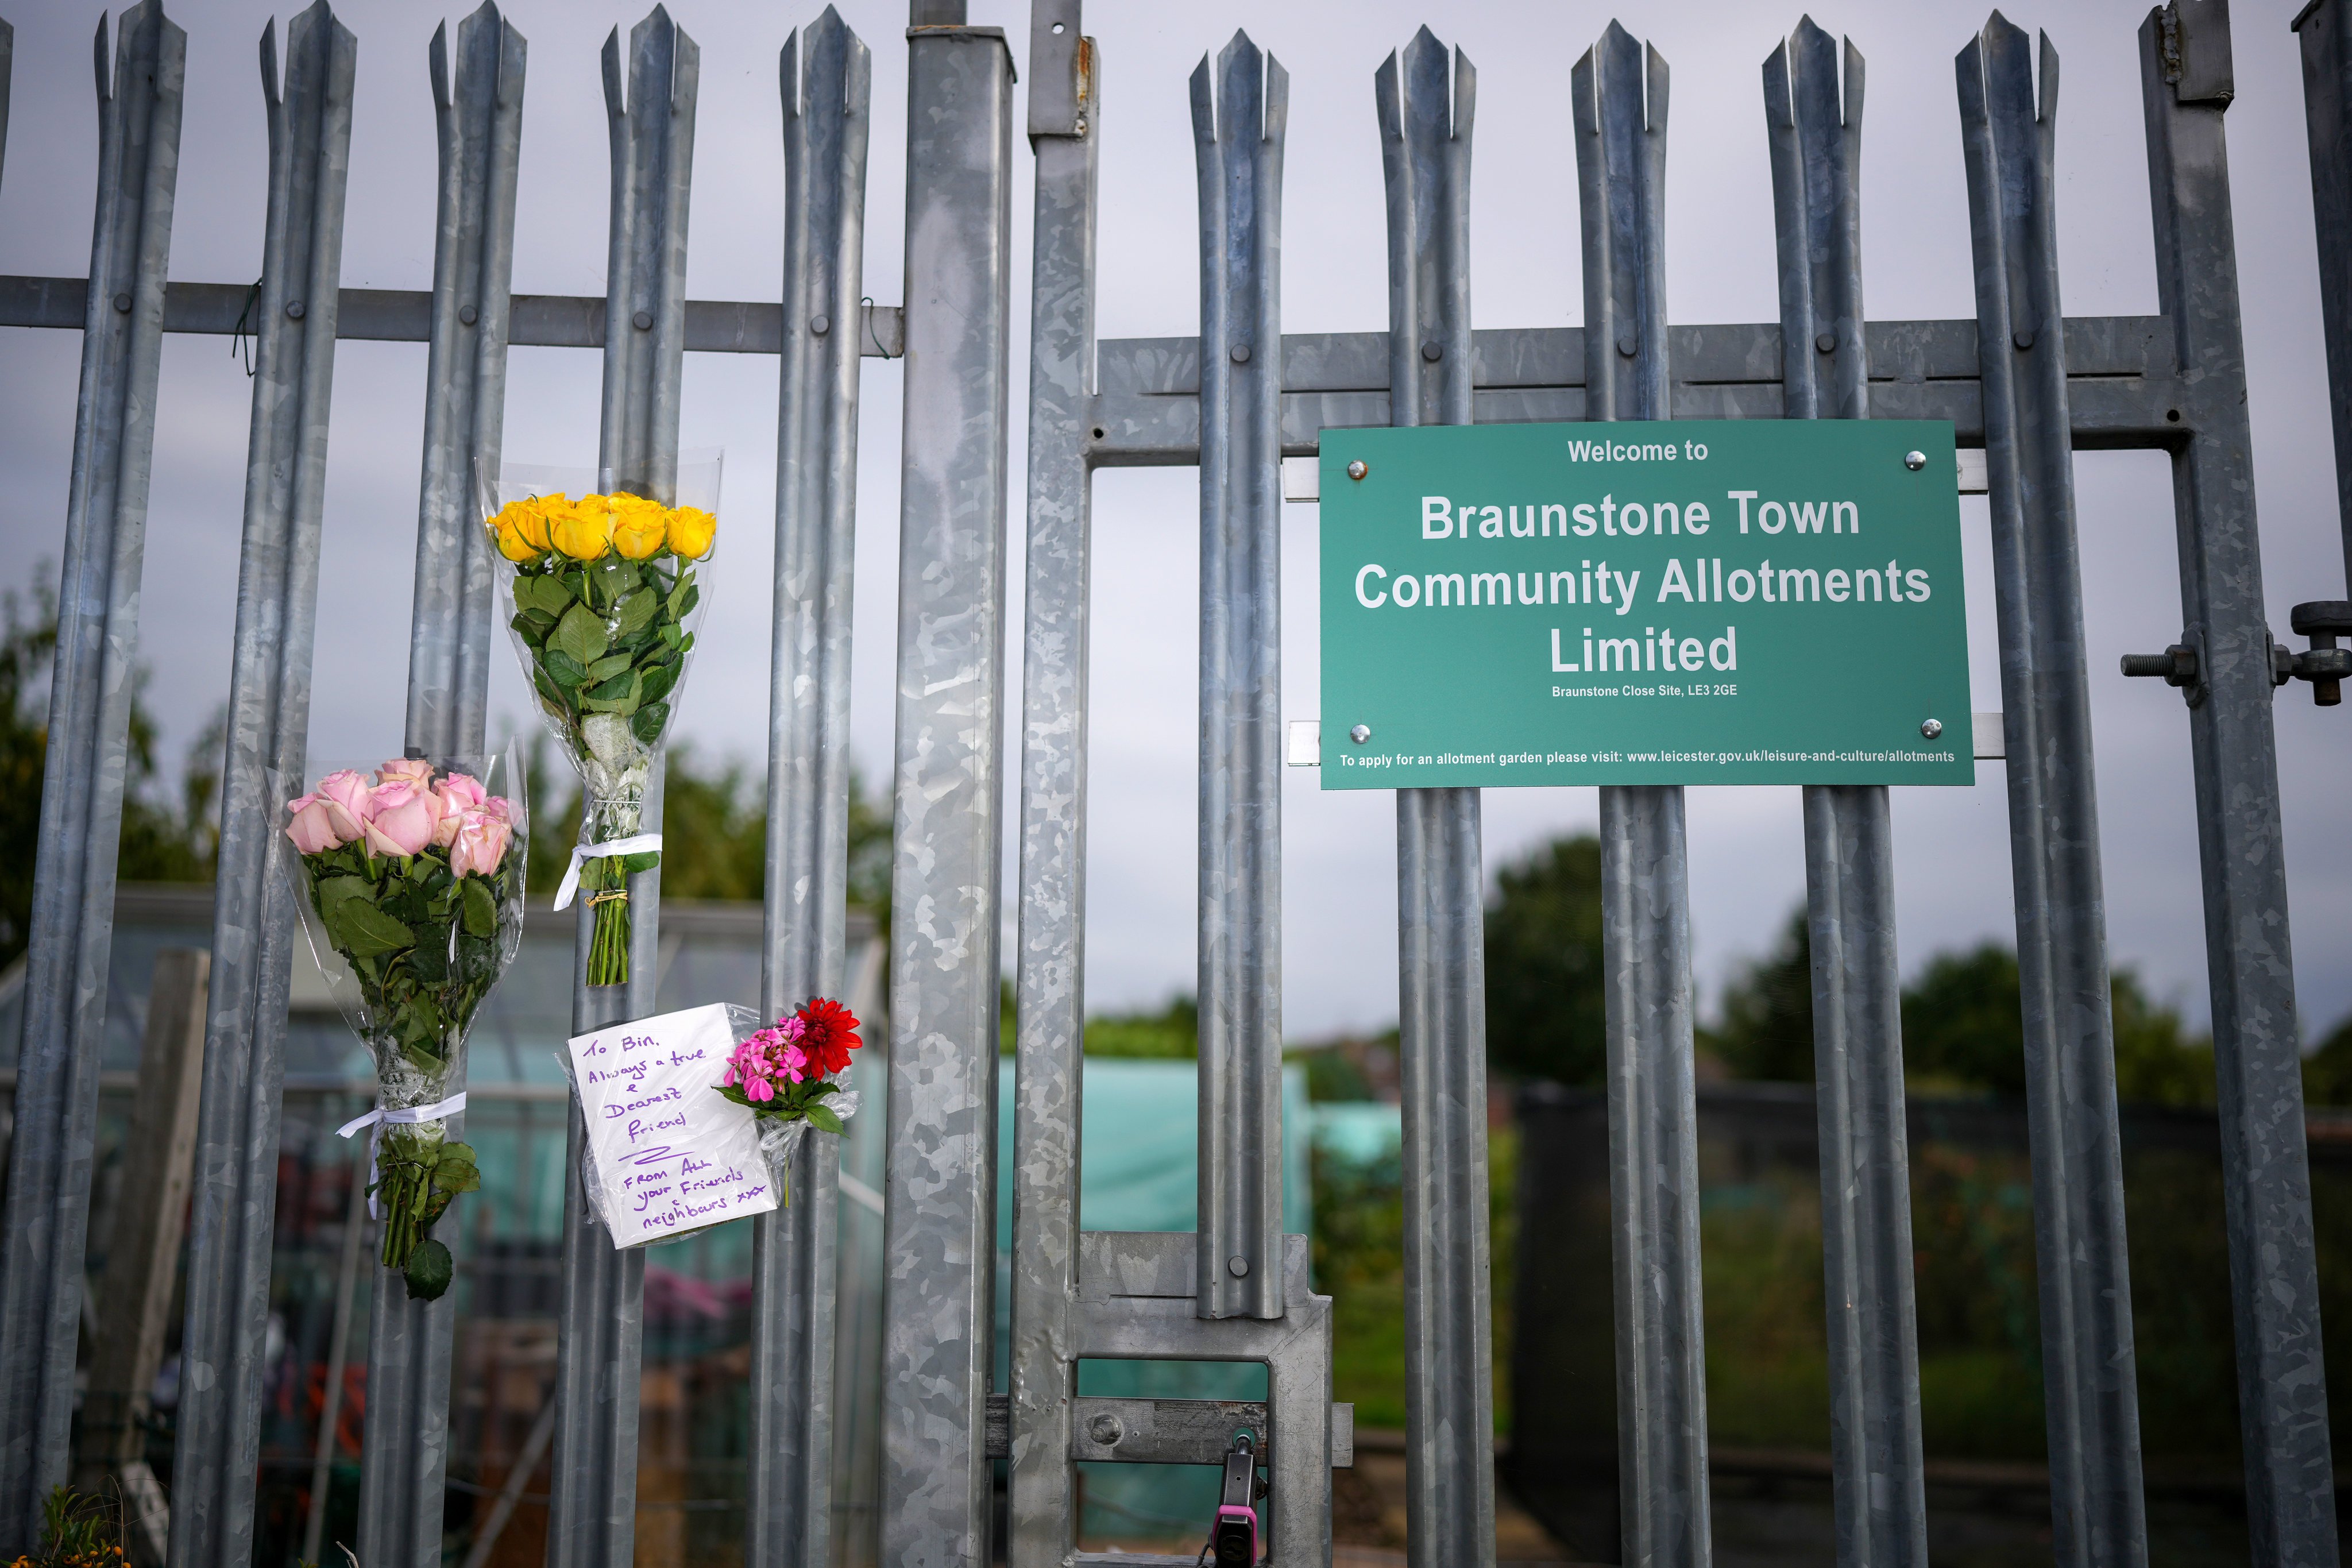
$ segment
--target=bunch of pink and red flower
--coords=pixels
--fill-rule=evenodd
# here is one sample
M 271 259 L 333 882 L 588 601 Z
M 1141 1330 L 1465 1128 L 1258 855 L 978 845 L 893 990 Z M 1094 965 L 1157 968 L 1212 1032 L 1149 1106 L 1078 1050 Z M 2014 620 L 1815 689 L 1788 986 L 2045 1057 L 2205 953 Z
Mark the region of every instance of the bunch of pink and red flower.
M 772 1026 L 760 1029 L 735 1047 L 718 1090 L 728 1100 L 751 1109 L 758 1116 L 782 1121 L 803 1121 L 836 1135 L 843 1131 L 841 1121 L 822 1100 L 839 1090 L 835 1079 L 850 1066 L 850 1052 L 863 1044 L 856 1032 L 860 1023 L 847 1007 L 827 998 L 814 998 Z
M 505 798 L 489 795 L 473 776 L 450 771 L 436 780 L 434 764 L 419 759 L 394 759 L 381 765 L 374 780 L 350 769 L 323 776 L 312 792 L 289 803 L 288 837 L 305 857 L 352 844 L 362 844 L 368 855 L 411 857 L 436 848 L 446 851 L 452 875 L 495 874 L 502 861 L 513 830 L 511 807 Z
M 383 1222 L 383 1262 L 405 1272 L 411 1297 L 432 1300 L 446 1289 L 453 1269 L 449 1253 L 429 1232 L 454 1197 L 480 1184 L 474 1152 L 446 1137 L 446 1117 L 396 1114 L 440 1105 L 462 1086 L 462 1052 L 470 1023 L 520 945 L 527 826 L 520 805 L 489 794 L 478 777 L 415 758 L 383 763 L 373 778 L 350 770 L 328 773 L 310 792 L 288 802 L 285 837 L 296 853 L 286 858 L 330 988 L 373 1054 L 386 1123 L 377 1131 L 375 1196 Z M 325 962 L 330 948 L 343 966 Z

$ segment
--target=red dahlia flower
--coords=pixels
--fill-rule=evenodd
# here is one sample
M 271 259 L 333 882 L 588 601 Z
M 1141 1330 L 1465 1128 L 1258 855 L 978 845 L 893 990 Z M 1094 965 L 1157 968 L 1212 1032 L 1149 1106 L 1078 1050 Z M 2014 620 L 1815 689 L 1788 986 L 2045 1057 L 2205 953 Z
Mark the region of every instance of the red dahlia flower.
M 850 1051 L 863 1045 L 856 1033 L 860 1021 L 842 1004 L 826 998 L 814 998 L 800 1006 L 795 1015 L 805 1029 L 801 1045 L 817 1073 L 827 1076 L 845 1070 L 850 1064 Z

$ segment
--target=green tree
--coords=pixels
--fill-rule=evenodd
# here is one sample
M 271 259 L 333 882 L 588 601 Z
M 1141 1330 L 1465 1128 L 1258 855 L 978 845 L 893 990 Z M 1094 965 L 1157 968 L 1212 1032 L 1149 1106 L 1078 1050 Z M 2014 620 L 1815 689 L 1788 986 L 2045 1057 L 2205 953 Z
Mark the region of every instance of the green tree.
M 1085 1025 L 1083 1050 L 1087 1056 L 1191 1060 L 1198 1056 L 1199 1014 L 1193 996 L 1179 994 L 1159 1011 L 1089 1016 Z
M 1909 1075 L 2012 1097 L 2025 1092 L 2021 973 L 2013 952 L 1996 943 L 1986 943 L 1966 952 L 1937 954 L 1905 993 L 1903 1005 L 1906 1065 Z M 2117 1096 L 2125 1103 L 2208 1105 L 2214 1101 L 2215 1087 L 2210 1039 L 2188 1029 L 2177 1009 L 2152 999 L 2135 970 L 2115 969 L 2109 980 Z
M 2352 1105 L 2352 1014 L 2340 1020 L 2313 1052 L 2304 1058 L 2303 1070 L 2305 1100 L 2308 1105 L 2337 1106 Z
M 1601 942 L 1600 845 L 1590 835 L 1555 839 L 1499 870 L 1485 923 L 1488 1063 L 1498 1074 L 1519 1079 L 1545 1079 L 1572 1084 L 1598 1084 L 1605 1075 L 1604 979 Z
M 2009 948 L 1990 942 L 1967 952 L 1937 953 L 1903 994 L 1901 1007 L 1906 1070 L 1914 1080 L 2015 1097 L 2025 1093 L 2021 981 L 2016 957 Z M 1801 908 L 1791 915 L 1773 952 L 1748 966 L 1725 987 L 1719 1026 L 1708 1033 L 1708 1043 L 1736 1077 L 1810 1083 L 1814 1076 L 1809 923 Z M 2151 999 L 2135 971 L 2122 967 L 2110 976 L 2117 1098 L 2126 1103 L 2210 1105 L 2215 1092 L 2210 1041 L 2188 1030 L 2177 1010 Z
M 13 961 L 27 945 L 46 760 L 47 684 L 54 664 L 59 626 L 56 595 L 47 585 L 55 569 L 37 564 L 29 608 L 15 592 L 0 595 L 0 966 Z M 117 881 L 210 881 L 216 863 L 218 796 L 226 731 L 225 707 L 217 711 L 192 744 L 184 766 L 177 802 L 162 797 L 159 789 L 159 728 L 144 700 L 148 671 L 136 666 L 128 723 L 125 788 L 117 868 Z
M 1788 919 L 1778 945 L 1767 958 L 1749 963 L 1727 984 L 1722 1000 L 1720 1026 L 1705 1032 L 1704 1042 L 1737 1078 L 1811 1083 L 1814 1078 L 1810 933 L 1806 912 L 1801 907 Z
M 1906 1075 L 2007 1095 L 2021 1095 L 2024 1088 L 2021 989 L 2017 962 L 2011 949 L 1988 942 L 1971 950 L 1935 954 L 1904 993 L 1901 1008 Z
M 37 588 L 35 612 L 28 622 L 20 599 L 14 592 L 0 597 L 0 965 L 14 960 L 28 942 L 46 747 L 46 715 L 29 710 L 29 698 L 53 660 L 57 631 L 54 595 Z M 36 579 L 45 581 L 48 573 L 41 568 Z

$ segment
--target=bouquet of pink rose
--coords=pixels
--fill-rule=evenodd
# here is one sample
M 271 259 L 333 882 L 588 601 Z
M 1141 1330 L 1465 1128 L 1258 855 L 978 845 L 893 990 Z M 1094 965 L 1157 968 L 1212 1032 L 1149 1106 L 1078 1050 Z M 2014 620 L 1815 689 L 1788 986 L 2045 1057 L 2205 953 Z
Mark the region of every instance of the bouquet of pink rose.
M 850 1052 L 861 1046 L 858 1019 L 845 1005 L 827 998 L 813 998 L 771 1026 L 757 1031 L 736 1046 L 717 1091 L 726 1100 L 751 1110 L 759 1122 L 761 1142 L 785 1203 L 789 1205 L 788 1159 L 810 1126 L 839 1136 L 857 1104 L 857 1094 L 841 1090 L 840 1077 L 851 1067 Z
M 342 1130 L 345 1136 L 374 1125 L 378 1179 L 370 1191 L 383 1222 L 383 1264 L 404 1271 L 412 1298 L 436 1299 L 447 1288 L 453 1268 L 449 1253 L 428 1233 L 456 1195 L 480 1185 L 474 1152 L 446 1137 L 446 1118 L 461 1109 L 464 1043 L 477 1011 L 514 956 L 521 935 L 526 824 L 520 802 L 488 794 L 477 773 L 414 757 L 385 762 L 372 778 L 349 770 L 328 773 L 310 792 L 289 802 L 282 860 L 294 882 L 313 952 L 336 999 L 375 1059 L 381 1105 Z

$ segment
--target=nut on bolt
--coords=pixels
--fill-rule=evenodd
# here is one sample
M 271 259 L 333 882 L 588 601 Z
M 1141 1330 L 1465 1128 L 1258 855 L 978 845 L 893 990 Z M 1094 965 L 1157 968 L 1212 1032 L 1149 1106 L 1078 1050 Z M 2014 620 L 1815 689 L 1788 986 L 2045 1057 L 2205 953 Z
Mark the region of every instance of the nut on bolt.
M 2199 662 L 2196 649 L 2182 644 L 2175 644 L 2159 655 L 2122 655 L 2120 665 L 2122 674 L 2127 677 L 2161 679 L 2168 685 L 2179 688 L 2191 687 L 2198 680 Z
M 1105 1447 L 1114 1447 L 1121 1441 L 1125 1435 L 1123 1425 L 1117 1415 L 1108 1412 L 1101 1412 L 1094 1415 L 1088 1425 L 1088 1435 L 1096 1444 Z
M 1906 468 L 1915 472 L 1923 469 L 1927 460 L 1925 452 L 1916 449 L 1906 452 L 1904 461 Z
M 1923 721 L 1919 728 L 1921 735 L 1929 740 L 1935 740 L 1942 734 L 1944 728 L 1941 721 L 1932 717 Z
M 1345 471 L 1351 479 L 1360 481 L 1365 478 L 1369 471 L 1368 464 L 1360 458 L 1349 461 Z
M 1360 723 L 1353 726 L 1349 732 L 1350 740 L 1359 746 L 1368 742 L 1371 734 L 1370 728 L 1365 724 Z
M 2352 601 L 2317 601 L 2294 605 L 2289 624 L 2294 634 L 2309 637 L 2310 651 L 2294 656 L 2294 674 L 2311 680 L 2315 706 L 2334 706 L 2341 702 L 2341 682 L 2352 670 L 2347 667 L 2347 650 L 2338 647 L 2338 636 L 2352 636 Z

